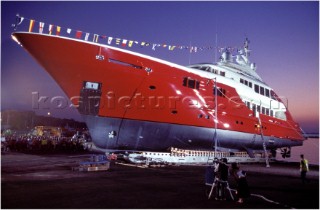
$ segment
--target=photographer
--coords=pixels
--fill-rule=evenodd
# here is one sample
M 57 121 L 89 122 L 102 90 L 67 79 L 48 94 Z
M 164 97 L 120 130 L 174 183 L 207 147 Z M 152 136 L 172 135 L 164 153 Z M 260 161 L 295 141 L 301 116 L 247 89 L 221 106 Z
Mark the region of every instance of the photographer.
M 234 177 L 237 184 L 237 189 L 238 203 L 243 203 L 245 198 L 247 198 L 250 196 L 250 192 L 246 177 L 246 173 L 240 169 L 237 165 L 237 163 L 232 163 L 230 174 Z

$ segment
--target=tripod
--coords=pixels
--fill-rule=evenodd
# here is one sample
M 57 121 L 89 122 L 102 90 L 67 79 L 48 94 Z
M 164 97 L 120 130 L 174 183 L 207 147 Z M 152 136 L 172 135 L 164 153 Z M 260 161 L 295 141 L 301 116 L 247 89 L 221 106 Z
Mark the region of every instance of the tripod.
M 234 199 L 234 198 L 232 194 L 231 189 L 230 189 L 228 181 L 219 180 L 216 176 L 215 178 L 211 188 L 210 192 L 208 196 L 208 199 L 210 199 L 212 195 L 212 193 L 215 187 L 219 184 L 225 184 L 225 189 L 227 189 L 229 193 L 231 198 L 232 198 L 233 201 Z M 223 188 L 222 190 L 224 190 Z

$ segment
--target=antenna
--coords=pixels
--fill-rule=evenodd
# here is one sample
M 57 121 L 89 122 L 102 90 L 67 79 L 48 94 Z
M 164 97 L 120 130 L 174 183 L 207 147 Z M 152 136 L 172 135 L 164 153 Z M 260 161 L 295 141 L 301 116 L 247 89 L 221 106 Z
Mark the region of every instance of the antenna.
M 217 59 L 218 49 L 218 39 L 217 24 L 217 14 L 215 14 L 215 33 L 216 31 L 215 40 L 215 58 L 214 62 L 217 63 Z
M 215 64 L 217 61 L 217 55 L 218 51 L 217 53 L 218 49 L 218 35 L 216 32 L 215 41 Z

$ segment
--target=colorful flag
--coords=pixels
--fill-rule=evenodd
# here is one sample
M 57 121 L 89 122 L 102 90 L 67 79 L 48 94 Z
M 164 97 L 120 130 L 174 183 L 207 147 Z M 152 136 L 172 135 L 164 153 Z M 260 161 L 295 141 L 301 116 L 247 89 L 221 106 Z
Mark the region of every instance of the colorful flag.
M 32 32 L 34 25 L 35 20 L 34 22 L 34 20 L 30 20 L 29 28 L 29 32 Z
M 157 45 L 158 44 L 153 44 L 152 46 L 152 50 L 157 50 L 155 48 Z
M 77 31 L 76 34 L 75 38 L 76 36 L 76 38 L 80 39 L 82 34 L 82 31 Z
M 112 41 L 113 37 L 108 37 L 108 42 L 106 42 L 110 45 Z
M 175 50 L 173 49 L 177 46 L 172 46 L 170 45 L 168 46 L 169 50 Z
M 68 34 L 70 34 L 72 30 L 73 29 L 68 28 L 67 31 Z
M 90 33 L 86 33 L 85 36 L 84 40 L 87 41 L 88 41 L 88 40 Z
M 59 36 L 60 34 L 61 28 L 62 27 L 58 26 L 56 28 L 56 35 Z
M 132 47 L 133 41 L 130 40 L 128 44 L 129 47 Z
M 194 52 L 193 51 L 193 47 L 191 45 L 190 49 L 190 53 Z
M 119 45 L 121 40 L 120 38 L 116 38 L 116 44 Z
M 53 26 L 51 23 L 49 26 L 49 33 L 51 36 L 52 32 Z
M 94 42 L 98 42 L 99 35 L 98 34 L 94 34 L 93 41 Z
M 123 39 L 122 44 L 123 47 L 126 47 L 127 41 L 128 40 Z
M 39 22 L 39 33 L 43 34 L 41 33 L 43 33 L 44 23 L 43 22 Z

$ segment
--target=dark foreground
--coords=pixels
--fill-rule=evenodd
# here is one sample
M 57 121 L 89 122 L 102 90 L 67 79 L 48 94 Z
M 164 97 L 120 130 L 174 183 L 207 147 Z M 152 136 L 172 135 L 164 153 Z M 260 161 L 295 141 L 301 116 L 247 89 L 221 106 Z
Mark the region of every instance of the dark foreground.
M 77 166 L 79 162 L 87 159 L 86 154 L 40 154 L 36 155 L 17 153 L 7 153 L 1 156 L 1 208 L 43 208 L 71 208 L 75 209 L 84 208 L 94 209 L 99 208 L 124 208 L 128 209 L 135 208 L 155 208 L 159 209 L 168 208 L 172 209 L 179 208 L 187 209 L 240 208 L 254 209 L 265 208 L 304 208 L 319 209 L 319 167 L 312 167 L 309 174 L 310 182 L 303 185 L 299 178 L 299 165 L 290 163 L 271 163 L 271 168 L 267 168 L 263 165 L 241 165 L 241 168 L 248 171 L 248 182 L 251 188 L 252 196 L 242 204 L 230 200 L 222 201 L 208 200 L 205 194 L 204 179 L 205 167 L 189 167 L 185 166 L 160 168 L 140 168 L 120 165 L 113 163 L 108 171 L 88 172 L 72 171 L 71 168 Z M 230 179 L 229 183 L 231 188 L 235 188 L 234 181 Z

